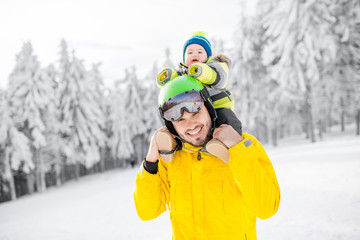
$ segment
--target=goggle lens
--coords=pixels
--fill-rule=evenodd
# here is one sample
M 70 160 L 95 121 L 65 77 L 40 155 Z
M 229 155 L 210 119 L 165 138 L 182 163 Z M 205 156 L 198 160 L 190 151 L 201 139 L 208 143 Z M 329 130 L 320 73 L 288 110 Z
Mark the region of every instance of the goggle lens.
M 185 110 L 190 113 L 195 113 L 200 111 L 204 103 L 203 99 L 198 91 L 192 90 L 194 91 L 189 91 L 178 94 L 171 98 L 170 98 L 163 104 L 162 109 L 164 118 L 169 121 L 176 121 L 181 118 Z

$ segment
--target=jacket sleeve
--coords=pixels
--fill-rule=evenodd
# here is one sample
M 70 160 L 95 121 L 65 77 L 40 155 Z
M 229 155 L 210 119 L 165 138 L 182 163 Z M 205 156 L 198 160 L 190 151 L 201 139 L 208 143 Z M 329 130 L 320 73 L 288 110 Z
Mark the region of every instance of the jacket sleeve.
M 222 89 L 226 87 L 228 80 L 228 75 L 229 71 L 228 66 L 225 62 L 220 62 L 213 60 L 209 62 L 205 64 L 206 63 L 196 63 L 190 66 L 188 71 L 190 76 L 191 76 L 197 79 L 203 83 L 209 86 L 211 86 L 218 89 Z
M 144 167 L 144 163 L 142 163 L 140 169 L 137 174 L 136 178 L 136 182 L 134 194 L 134 201 L 138 216 L 143 220 L 149 220 L 153 219 L 157 217 L 165 211 L 169 201 L 169 184 L 167 181 L 167 172 L 166 167 L 163 161 L 159 161 L 159 169 L 157 174 L 152 174 L 146 171 Z
M 256 217 L 263 219 L 269 218 L 277 212 L 280 201 L 280 188 L 271 162 L 260 142 L 254 137 L 249 134 L 243 133 L 244 140 L 230 149 L 229 148 L 230 154 L 229 166 L 238 187 L 242 193 L 245 203 L 254 213 Z

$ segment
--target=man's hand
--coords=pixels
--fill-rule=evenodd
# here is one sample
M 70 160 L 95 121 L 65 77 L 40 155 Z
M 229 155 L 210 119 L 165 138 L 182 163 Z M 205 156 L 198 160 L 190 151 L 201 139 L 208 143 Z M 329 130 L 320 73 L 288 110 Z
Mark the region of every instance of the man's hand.
M 213 138 L 216 139 L 220 140 L 223 143 L 229 148 L 233 147 L 244 139 L 236 130 L 234 130 L 232 126 L 225 124 L 223 124 L 216 128 L 215 129 L 213 134 Z
M 158 162 L 156 161 L 160 158 L 159 149 L 156 142 L 156 134 L 160 131 L 168 131 L 168 129 L 164 126 L 155 131 L 155 132 L 151 138 L 149 149 L 146 158 L 146 160 L 150 162 Z

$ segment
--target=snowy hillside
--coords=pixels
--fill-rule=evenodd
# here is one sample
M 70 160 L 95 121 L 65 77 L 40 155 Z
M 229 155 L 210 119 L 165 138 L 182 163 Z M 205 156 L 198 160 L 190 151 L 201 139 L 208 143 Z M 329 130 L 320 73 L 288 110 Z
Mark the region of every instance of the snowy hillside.
M 344 239 L 351 240 L 360 239 L 360 138 L 350 134 L 335 134 L 320 142 L 313 144 L 299 138 L 289 139 L 285 142 L 280 142 L 280 148 L 265 146 L 275 168 L 281 189 L 282 199 L 278 213 L 269 220 L 258 220 L 258 239 L 263 240 L 307 239 L 320 240 Z M 82 178 L 77 182 L 70 182 L 59 188 L 53 188 L 43 194 L 37 194 L 11 202 L 0 204 L 0 240 L 37 240 L 41 239 L 64 240 L 86 239 L 91 240 L 104 239 L 108 240 L 131 239 L 171 239 L 171 228 L 168 211 L 156 220 L 145 222 L 138 219 L 133 202 L 133 191 L 137 168 L 132 170 L 116 170 L 103 174 L 95 175 Z
M 282 199 L 277 215 L 265 221 L 258 220 L 258 239 L 284 239 L 298 240 L 302 239 L 325 240 L 337 240 L 341 239 L 352 240 L 360 239 L 360 138 L 352 135 L 335 135 L 326 140 L 315 144 L 293 141 L 286 146 L 282 146 L 278 149 L 268 151 L 276 171 L 281 190 Z

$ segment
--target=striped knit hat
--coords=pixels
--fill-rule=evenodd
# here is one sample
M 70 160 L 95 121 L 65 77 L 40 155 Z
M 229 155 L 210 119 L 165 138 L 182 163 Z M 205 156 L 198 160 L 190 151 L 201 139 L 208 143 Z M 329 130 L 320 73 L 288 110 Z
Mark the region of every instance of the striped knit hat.
M 194 44 L 198 44 L 202 46 L 205 50 L 207 54 L 208 58 L 212 56 L 211 44 L 206 37 L 205 33 L 202 31 L 197 31 L 199 32 L 195 32 L 190 39 L 185 42 L 183 50 L 183 62 L 185 62 L 185 55 L 186 49 L 189 45 Z

